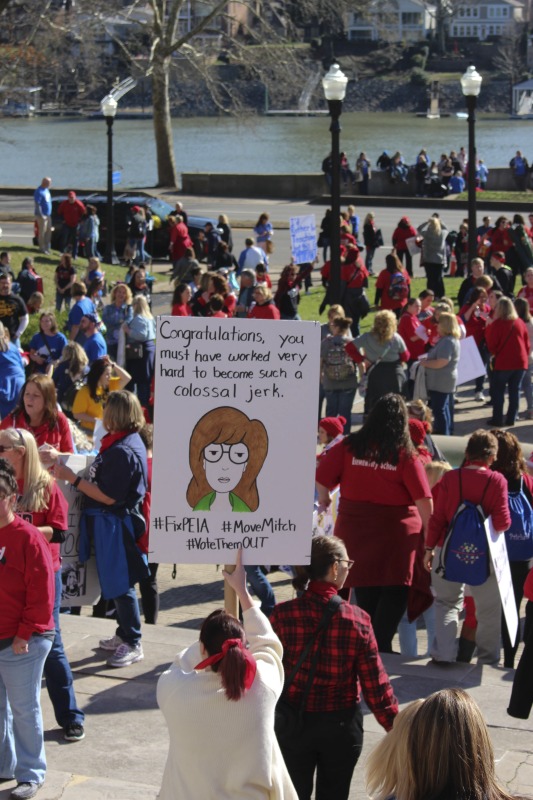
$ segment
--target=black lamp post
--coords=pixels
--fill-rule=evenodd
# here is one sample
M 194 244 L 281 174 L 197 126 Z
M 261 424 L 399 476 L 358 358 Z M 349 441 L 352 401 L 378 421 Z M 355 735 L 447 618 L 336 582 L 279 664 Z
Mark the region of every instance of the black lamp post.
M 468 255 L 469 263 L 477 254 L 477 240 L 476 231 L 477 227 L 476 212 L 476 157 L 475 134 L 475 114 L 477 99 L 481 88 L 482 78 L 477 72 L 474 66 L 470 65 L 461 79 L 461 87 L 466 100 L 468 115 L 468 180 L 467 184 L 468 194 Z
M 113 124 L 117 109 L 117 102 L 111 95 L 107 95 L 101 103 L 102 112 L 105 118 L 107 126 L 108 147 L 107 150 L 107 221 L 106 242 L 104 259 L 105 263 L 116 265 L 120 263 L 115 250 L 114 221 L 113 176 Z
M 331 265 L 328 296 L 330 305 L 340 303 L 341 287 L 340 238 L 340 132 L 341 128 L 339 122 L 348 79 L 341 71 L 339 65 L 335 63 L 330 68 L 322 81 L 324 92 L 328 104 L 331 121 L 330 129 L 331 135 L 331 159 L 332 163 L 331 184 L 331 226 L 330 249 L 330 261 Z

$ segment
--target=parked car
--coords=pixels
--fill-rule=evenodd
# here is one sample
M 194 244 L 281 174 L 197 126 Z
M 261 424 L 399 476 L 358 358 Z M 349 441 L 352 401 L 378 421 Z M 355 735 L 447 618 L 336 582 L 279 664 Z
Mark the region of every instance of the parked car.
M 168 257 L 169 237 L 167 216 L 175 211 L 173 206 L 157 198 L 131 194 L 122 194 L 114 197 L 115 250 L 121 258 L 127 240 L 128 222 L 131 208 L 136 205 L 148 207 L 152 213 L 154 224 L 152 230 L 147 233 L 146 249 L 151 256 L 159 259 Z M 86 195 L 77 193 L 77 197 L 85 204 L 95 205 L 100 222 L 100 238 L 98 248 L 103 255 L 106 246 L 107 226 L 107 196 L 103 194 L 92 194 Z M 211 218 L 189 215 L 188 220 L 189 235 L 193 241 L 197 257 L 200 261 L 205 258 L 203 239 L 205 225 L 209 222 L 217 227 L 217 221 Z M 61 250 L 62 238 L 61 232 L 63 221 L 57 212 L 59 204 L 68 196 L 58 196 L 53 198 L 52 207 L 52 248 Z

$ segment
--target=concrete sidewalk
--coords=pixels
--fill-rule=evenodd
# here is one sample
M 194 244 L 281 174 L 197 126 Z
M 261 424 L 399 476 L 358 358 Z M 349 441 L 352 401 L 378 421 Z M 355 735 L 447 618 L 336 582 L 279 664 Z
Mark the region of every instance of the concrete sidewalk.
M 128 668 L 114 670 L 105 666 L 105 652 L 97 649 L 99 638 L 114 634 L 114 622 L 88 617 L 89 609 L 83 609 L 81 618 L 62 614 L 63 637 L 74 673 L 78 701 L 86 714 L 86 738 L 81 742 L 65 743 L 55 721 L 47 693 L 42 691 L 48 770 L 47 780 L 37 797 L 45 800 L 156 800 L 168 748 L 166 727 L 156 702 L 156 680 L 179 650 L 196 640 L 200 623 L 211 610 L 221 606 L 223 593 L 221 575 L 214 566 L 179 566 L 176 580 L 172 579 L 170 565 L 161 565 L 159 577 L 162 606 L 158 625 L 143 627 L 144 660 Z M 408 662 L 399 655 L 383 657 L 400 704 L 404 704 L 446 686 L 460 686 L 467 689 L 481 706 L 489 727 L 496 753 L 498 776 L 512 794 L 533 794 L 533 718 L 528 721 L 514 720 L 506 714 L 513 672 L 499 668 L 458 665 L 445 669 L 427 665 L 427 656 Z M 365 799 L 363 768 L 366 755 L 384 733 L 372 716 L 365 712 L 365 747 L 353 778 L 350 800 Z M 286 575 L 277 571 L 271 577 L 278 601 L 290 598 L 293 593 Z M 14 784 L 2 784 L 0 800 L 5 800 Z M 426 646 L 425 632 L 419 631 L 419 645 L 422 653 Z M 186 800 L 211 800 L 207 798 L 182 798 Z M 198 752 L 198 759 L 209 758 Z

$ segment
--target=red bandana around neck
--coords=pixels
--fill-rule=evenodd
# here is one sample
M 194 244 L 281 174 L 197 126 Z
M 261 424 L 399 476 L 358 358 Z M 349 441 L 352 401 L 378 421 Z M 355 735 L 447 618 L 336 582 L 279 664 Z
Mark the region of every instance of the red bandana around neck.
M 208 657 L 194 667 L 195 670 L 201 670 L 219 662 L 226 654 L 230 648 L 237 647 L 243 652 L 246 662 L 246 668 L 244 682 L 244 686 L 246 690 L 250 690 L 255 677 L 257 669 L 257 664 L 252 654 L 246 648 L 241 638 L 225 639 L 220 652 Z
M 103 453 L 104 452 L 115 443 L 126 437 L 132 431 L 119 431 L 121 432 L 108 433 L 102 438 L 99 453 Z

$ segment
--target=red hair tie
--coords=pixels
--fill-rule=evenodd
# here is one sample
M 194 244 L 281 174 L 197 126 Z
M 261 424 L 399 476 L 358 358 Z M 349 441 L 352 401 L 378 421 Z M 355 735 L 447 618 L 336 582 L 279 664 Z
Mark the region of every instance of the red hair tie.
M 196 670 L 201 670 L 220 662 L 230 648 L 237 647 L 243 652 L 246 663 L 246 668 L 244 682 L 244 689 L 249 690 L 254 680 L 257 669 L 257 664 L 254 657 L 244 645 L 243 640 L 237 637 L 232 639 L 227 639 L 223 642 L 221 652 L 212 655 L 202 661 L 193 668 Z

